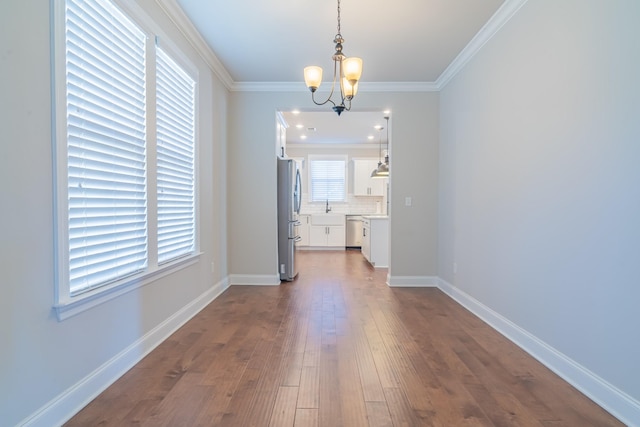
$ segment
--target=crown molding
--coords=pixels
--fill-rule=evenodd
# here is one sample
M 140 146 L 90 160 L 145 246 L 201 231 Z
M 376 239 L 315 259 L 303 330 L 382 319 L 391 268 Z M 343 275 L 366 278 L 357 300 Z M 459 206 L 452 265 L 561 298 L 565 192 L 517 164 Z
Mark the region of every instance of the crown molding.
M 442 90 L 464 67 L 480 50 L 515 14 L 528 0 L 506 0 L 502 5 L 449 65 L 438 78 L 435 83 L 439 90 Z
M 350 143 L 346 144 L 337 142 L 329 143 L 303 143 L 287 142 L 287 148 L 296 149 L 330 149 L 335 150 L 336 148 L 343 149 L 379 149 L 379 144 L 369 143 Z
M 309 91 L 302 80 L 297 82 L 235 82 L 229 90 L 236 92 L 307 92 Z
M 439 90 L 434 82 L 360 82 L 357 90 L 365 92 L 435 92 Z
M 156 2 L 163 10 L 169 19 L 176 25 L 179 30 L 202 58 L 227 89 L 231 90 L 235 83 L 227 70 L 210 48 L 206 42 L 179 5 L 175 0 L 156 0 Z
M 358 92 L 434 92 L 439 90 L 435 83 L 429 82 L 360 82 L 358 88 Z M 307 92 L 310 90 L 305 86 L 302 80 L 297 82 L 235 82 L 232 86 L 230 90 L 240 92 Z M 329 91 L 322 87 L 317 93 L 328 93 Z

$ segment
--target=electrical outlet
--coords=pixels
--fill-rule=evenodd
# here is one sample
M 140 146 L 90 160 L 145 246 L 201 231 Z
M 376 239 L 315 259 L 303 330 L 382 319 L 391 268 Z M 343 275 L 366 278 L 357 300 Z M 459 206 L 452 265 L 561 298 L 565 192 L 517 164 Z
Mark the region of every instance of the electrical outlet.
M 412 198 L 410 197 L 405 197 L 405 206 L 410 207 L 412 206 Z

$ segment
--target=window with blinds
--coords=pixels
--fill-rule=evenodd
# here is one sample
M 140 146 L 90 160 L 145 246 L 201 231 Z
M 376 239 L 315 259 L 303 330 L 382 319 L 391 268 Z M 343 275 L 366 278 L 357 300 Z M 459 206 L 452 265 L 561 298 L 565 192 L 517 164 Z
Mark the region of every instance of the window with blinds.
M 195 246 L 194 164 L 195 128 L 195 81 L 164 51 L 159 46 L 156 50 L 157 146 L 157 187 L 158 225 L 158 262 L 163 263 L 193 253 Z
M 310 199 L 313 202 L 331 201 L 338 202 L 346 201 L 346 156 L 330 157 L 322 157 L 310 156 L 309 161 L 309 177 Z
M 117 280 L 145 269 L 147 265 L 147 192 L 146 173 L 145 34 L 133 23 L 108 1 L 82 1 L 66 0 L 66 79 L 68 230 L 68 267 L 70 294 L 74 295 L 103 284 Z
M 158 273 L 183 268 L 198 260 L 196 206 L 197 77 L 186 71 L 194 69 L 168 39 L 162 47 L 146 41 L 154 39 L 153 23 L 133 10 L 121 9 L 111 0 L 54 0 L 54 76 L 56 173 L 56 259 L 58 271 L 55 292 L 58 318 L 63 319 L 131 288 L 141 286 L 160 277 Z M 136 18 L 146 23 L 144 27 L 136 25 Z

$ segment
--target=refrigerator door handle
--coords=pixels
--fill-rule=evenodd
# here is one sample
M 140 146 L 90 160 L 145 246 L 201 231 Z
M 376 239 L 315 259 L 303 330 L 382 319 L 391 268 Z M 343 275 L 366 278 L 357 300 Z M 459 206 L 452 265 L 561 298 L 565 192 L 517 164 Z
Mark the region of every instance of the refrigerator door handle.
M 302 237 L 300 236 L 296 236 L 294 239 L 295 242 L 298 242 L 302 240 Z
M 301 193 L 302 191 L 300 171 L 296 167 L 296 174 L 294 192 L 294 209 L 298 215 L 300 214 L 301 204 Z

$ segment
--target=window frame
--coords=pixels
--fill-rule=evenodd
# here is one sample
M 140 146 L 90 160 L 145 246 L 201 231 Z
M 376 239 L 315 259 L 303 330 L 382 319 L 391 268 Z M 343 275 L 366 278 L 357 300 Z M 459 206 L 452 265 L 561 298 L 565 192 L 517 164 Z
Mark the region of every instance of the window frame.
M 313 181 L 312 174 L 314 161 L 342 161 L 344 165 L 343 191 L 344 197 L 340 200 L 329 200 L 330 203 L 346 203 L 348 196 L 347 192 L 348 190 L 347 186 L 348 176 L 348 155 L 344 154 L 335 154 L 331 155 L 317 154 L 308 156 L 307 174 L 308 178 L 308 183 L 309 203 L 325 203 L 327 199 L 315 199 L 313 192 Z
M 198 262 L 200 257 L 199 186 L 199 75 L 196 67 L 168 38 L 164 37 L 162 31 L 140 6 L 128 0 L 109 0 L 144 33 L 147 39 L 145 54 L 146 72 L 146 131 L 147 228 L 148 244 L 146 269 L 139 273 L 72 295 L 70 291 L 69 273 L 68 184 L 67 164 L 66 75 L 65 12 L 66 0 L 52 0 L 51 15 L 51 32 L 52 70 L 51 74 L 52 96 L 52 126 L 54 233 L 54 310 L 59 322 L 123 294 L 146 285 Z M 156 46 L 161 45 L 162 49 L 195 80 L 195 121 L 194 166 L 194 249 L 192 253 L 164 263 L 158 264 L 157 213 L 157 202 L 156 109 L 155 96 L 156 74 Z

